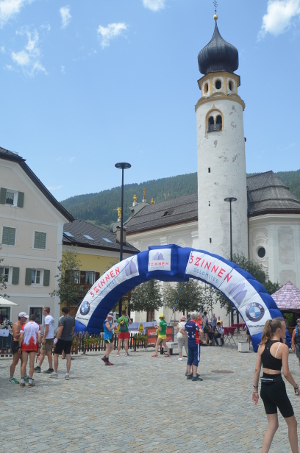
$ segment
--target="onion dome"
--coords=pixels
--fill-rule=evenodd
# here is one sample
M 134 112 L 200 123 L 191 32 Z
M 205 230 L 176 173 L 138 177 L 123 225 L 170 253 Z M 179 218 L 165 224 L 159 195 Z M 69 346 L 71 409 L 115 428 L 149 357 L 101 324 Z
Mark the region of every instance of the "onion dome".
M 215 22 L 215 29 L 211 41 L 200 51 L 198 55 L 198 59 L 199 71 L 205 75 L 214 72 L 225 71 L 233 73 L 238 67 L 239 63 L 238 56 L 238 52 L 236 48 L 232 45 L 225 41 L 220 34 L 217 24 L 217 15 L 214 16 Z

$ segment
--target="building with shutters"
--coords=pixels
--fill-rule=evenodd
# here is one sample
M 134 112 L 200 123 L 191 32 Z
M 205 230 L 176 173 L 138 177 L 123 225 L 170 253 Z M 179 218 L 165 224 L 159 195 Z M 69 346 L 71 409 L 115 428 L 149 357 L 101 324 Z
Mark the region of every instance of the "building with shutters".
M 4 276 L 8 288 L 0 293 L 6 293 L 11 301 L 17 303 L 18 307 L 6 308 L 0 307 L 0 321 L 7 317 L 14 322 L 17 318 L 19 312 L 24 311 L 36 314 L 38 323 L 42 322 L 42 310 L 43 306 L 49 306 L 53 316 L 58 319 L 60 312 L 59 301 L 57 297 L 50 297 L 49 293 L 56 289 L 57 284 L 55 276 L 62 254 L 63 225 L 73 220 L 72 216 L 52 195 L 27 165 L 24 159 L 17 154 L 0 147 L 0 220 L 1 248 L 0 255 L 3 260 L 0 264 L 0 271 Z

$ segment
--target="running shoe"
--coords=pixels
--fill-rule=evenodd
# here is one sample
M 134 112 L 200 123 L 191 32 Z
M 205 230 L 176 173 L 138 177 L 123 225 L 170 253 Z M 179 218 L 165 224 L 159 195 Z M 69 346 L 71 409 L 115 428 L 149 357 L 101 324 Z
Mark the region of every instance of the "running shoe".
M 129 353 L 125 353 L 125 357 L 127 356 L 131 356 L 130 355 Z
M 104 365 L 112 366 L 110 365 L 114 365 L 114 364 L 108 361 L 104 363 L 106 364 Z
M 26 387 L 25 386 L 25 381 L 23 384 L 21 381 L 20 386 L 22 388 Z
M 197 374 L 197 377 L 192 377 L 192 381 L 203 381 L 203 379 L 199 376 Z
M 19 381 L 15 378 L 9 378 L 9 383 L 19 384 Z
M 182 358 L 178 358 L 178 361 L 182 361 L 183 359 Z
M 43 373 L 48 374 L 50 374 L 54 372 L 54 369 L 53 368 L 49 368 L 49 369 L 43 372 Z
M 70 374 L 66 373 L 65 378 L 67 380 L 69 380 L 69 375 Z
M 54 372 L 50 374 L 49 377 L 52 378 L 58 378 L 58 373 Z
M 105 355 L 100 359 L 103 360 L 105 363 L 106 361 L 106 356 Z
M 187 374 L 187 379 L 192 379 L 193 378 L 192 374 L 188 375 Z
M 32 381 L 31 385 L 29 382 L 28 384 L 28 388 L 31 388 L 35 386 L 35 384 L 33 380 Z
M 153 358 L 157 358 L 158 356 L 158 354 L 156 354 L 152 355 Z
M 35 372 L 37 373 L 41 373 L 41 367 L 40 366 L 36 366 L 34 369 Z
M 26 375 L 24 377 L 25 382 L 28 382 L 29 381 L 29 377 L 30 376 Z
M 117 353 L 117 357 L 121 356 L 119 355 L 121 354 Z

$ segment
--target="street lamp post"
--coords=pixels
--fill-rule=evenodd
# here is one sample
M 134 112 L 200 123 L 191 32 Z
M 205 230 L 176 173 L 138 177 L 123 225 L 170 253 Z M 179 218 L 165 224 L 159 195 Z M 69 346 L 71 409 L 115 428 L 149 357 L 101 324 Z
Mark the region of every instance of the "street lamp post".
M 115 164 L 115 168 L 122 169 L 122 175 L 121 196 L 121 224 L 120 245 L 120 263 L 123 259 L 123 214 L 124 194 L 124 169 L 128 169 L 131 168 L 131 164 L 124 162 L 120 162 Z M 121 316 L 122 308 L 122 297 L 119 301 L 119 316 Z
M 230 203 L 230 260 L 232 263 L 232 202 L 238 201 L 237 200 L 237 198 L 233 197 L 228 197 L 223 200 Z M 233 325 L 233 308 L 231 308 L 231 322 Z

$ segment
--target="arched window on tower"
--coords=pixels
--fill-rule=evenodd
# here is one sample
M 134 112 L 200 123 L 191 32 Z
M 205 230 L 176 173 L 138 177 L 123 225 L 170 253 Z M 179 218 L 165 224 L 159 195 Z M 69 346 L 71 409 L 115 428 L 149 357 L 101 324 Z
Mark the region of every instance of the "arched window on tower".
M 208 132 L 210 132 L 214 130 L 214 118 L 211 116 L 210 115 L 208 122 Z
M 221 115 L 218 115 L 216 119 L 216 130 L 222 130 L 222 119 Z

